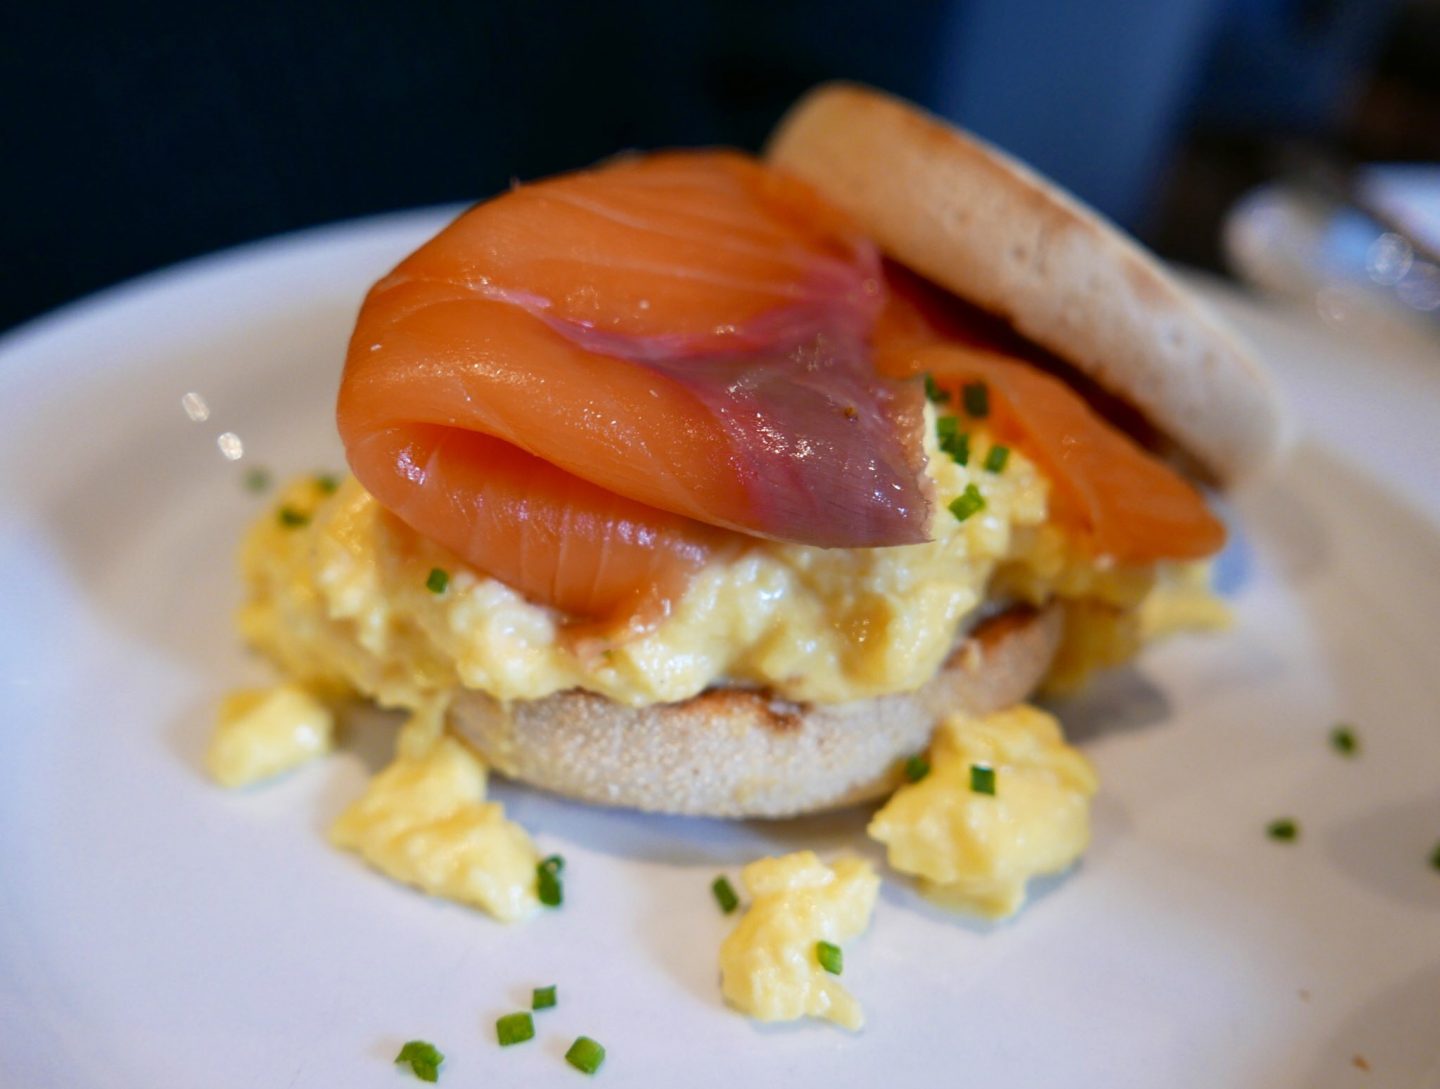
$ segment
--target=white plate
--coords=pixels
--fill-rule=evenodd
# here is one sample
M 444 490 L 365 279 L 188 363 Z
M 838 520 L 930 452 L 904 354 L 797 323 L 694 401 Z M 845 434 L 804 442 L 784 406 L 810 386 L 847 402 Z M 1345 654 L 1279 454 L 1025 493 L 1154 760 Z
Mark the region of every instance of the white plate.
M 228 795 L 207 783 L 198 766 L 217 696 L 263 670 L 242 654 L 232 629 L 235 542 L 260 501 L 239 486 L 243 466 L 258 461 L 280 474 L 341 465 L 328 411 L 349 325 L 363 288 L 442 219 L 434 210 L 302 234 L 196 262 L 75 305 L 0 342 L 0 1083 L 7 1087 L 393 1087 L 412 1083 L 390 1063 L 402 1040 L 431 1038 L 449 1055 L 441 1084 L 579 1085 L 562 1052 L 582 1032 L 610 1048 L 601 1079 L 612 1084 L 728 1087 L 775 1083 L 1102 1087 L 1440 1085 L 1440 874 L 1427 862 L 1440 834 L 1440 358 L 1383 358 L 1216 295 L 1273 359 L 1309 434 L 1282 480 L 1237 503 L 1238 542 L 1224 566 L 1240 624 L 1230 636 L 1174 640 L 1062 712 L 1102 772 L 1093 849 L 1077 872 L 1046 884 L 1015 923 L 984 927 L 930 908 L 900 881 L 887 883 L 870 932 L 847 951 L 846 981 L 865 1004 L 870 1026 L 856 1037 L 819 1022 L 765 1030 L 726 1010 L 717 991 L 716 949 L 728 926 L 710 900 L 711 877 L 768 851 L 864 846 L 861 815 L 774 825 L 672 820 L 591 809 L 499 785 L 514 817 L 569 860 L 566 907 L 514 928 L 390 884 L 325 844 L 322 830 L 384 754 L 383 735 L 266 789 Z M 561 989 L 533 1044 L 500 1051 L 492 1023 L 549 982 Z M 1357 723 L 1364 755 L 1345 761 L 1326 745 L 1338 719 Z M 1263 827 L 1281 814 L 1301 821 L 1300 843 L 1275 844 Z M 242 437 L 246 458 L 227 463 L 215 442 L 227 430 Z M 192 423 L 180 404 L 194 390 L 209 403 L 209 419 Z

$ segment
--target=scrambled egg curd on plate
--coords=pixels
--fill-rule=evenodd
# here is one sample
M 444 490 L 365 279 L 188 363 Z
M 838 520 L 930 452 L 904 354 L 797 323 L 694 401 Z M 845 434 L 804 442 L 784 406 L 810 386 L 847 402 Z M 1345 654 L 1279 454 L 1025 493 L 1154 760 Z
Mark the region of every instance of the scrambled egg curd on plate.
M 501 804 L 485 801 L 487 768 L 469 747 L 443 729 L 444 707 L 438 704 L 414 715 L 400 733 L 395 761 L 373 778 L 363 795 L 340 814 L 330 833 L 335 844 L 355 851 L 382 873 L 434 895 L 478 907 L 502 921 L 517 921 L 534 912 L 539 905 L 536 888 L 539 854 L 524 829 L 505 818 Z
M 889 864 L 897 870 L 920 877 L 923 887 L 945 904 L 994 918 L 1011 915 L 1022 906 L 1030 877 L 1064 870 L 1079 858 L 1089 842 L 1089 802 L 1099 784 L 1087 759 L 1064 742 L 1059 722 L 1046 712 L 1024 705 L 982 717 L 951 716 L 936 732 L 929 755 L 929 771 L 912 784 L 901 787 L 869 823 L 869 835 L 887 846 Z
M 328 706 L 299 684 L 290 683 L 264 688 L 234 691 L 222 701 L 206 758 L 207 769 L 218 784 L 230 788 L 246 786 L 279 775 L 329 751 L 333 745 L 334 715 Z
M 743 869 L 740 879 L 754 901 L 720 949 L 720 964 L 723 996 L 733 1007 L 761 1021 L 793 1020 L 805 1016 L 826 1018 L 854 1031 L 865 1023 L 860 1005 L 838 980 L 841 958 L 839 944 L 861 935 L 868 926 L 881 882 L 869 863 L 856 858 L 841 858 L 828 867 L 811 850 L 752 862 Z
M 430 894 L 480 908 L 501 921 L 521 920 L 536 910 L 538 853 L 524 829 L 505 818 L 502 805 L 485 801 L 487 767 L 467 745 L 444 730 L 444 704 L 438 700 L 412 715 L 397 737 L 395 760 L 373 778 L 362 795 L 342 812 L 330 831 L 334 844 L 354 851 L 380 872 Z M 325 703 L 296 684 L 288 684 L 265 690 L 243 690 L 225 699 L 206 762 L 213 779 L 225 787 L 241 787 L 288 771 L 331 748 L 334 717 Z

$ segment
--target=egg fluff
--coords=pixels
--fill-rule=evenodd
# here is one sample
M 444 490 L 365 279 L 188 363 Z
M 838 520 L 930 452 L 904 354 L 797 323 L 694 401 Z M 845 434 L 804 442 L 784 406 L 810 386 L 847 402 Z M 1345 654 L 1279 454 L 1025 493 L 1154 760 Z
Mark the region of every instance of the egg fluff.
M 354 851 L 380 872 L 429 894 L 477 907 L 504 922 L 516 921 L 529 915 L 539 906 L 536 883 L 539 854 L 525 830 L 504 817 L 503 805 L 485 800 L 487 767 L 469 747 L 443 729 L 444 706 L 438 703 L 413 716 L 399 734 L 395 760 L 372 779 L 364 793 L 341 813 L 330 830 L 334 844 Z
M 753 901 L 719 951 L 723 996 L 734 1008 L 760 1021 L 785 1021 L 808 1016 L 828 1019 L 854 1032 L 864 1026 L 864 1015 L 859 1003 L 820 960 L 816 950 L 820 941 L 838 945 L 861 935 L 869 925 L 880 883 L 870 863 L 857 858 L 841 858 L 827 866 L 810 850 L 756 861 L 743 868 L 740 879 Z
M 288 683 L 264 688 L 241 689 L 230 694 L 222 701 L 206 758 L 207 770 L 219 785 L 232 788 L 251 785 L 292 770 L 330 750 L 333 744 L 334 715 L 328 706 L 300 684 Z
M 919 877 L 924 888 L 946 904 L 995 919 L 1016 913 L 1025 900 L 1027 882 L 1037 875 L 1059 872 L 1076 862 L 1090 841 L 1089 803 L 1099 784 L 1086 757 L 1065 743 L 1058 720 L 1027 704 L 982 717 L 951 716 L 937 729 L 929 753 L 929 772 L 916 782 L 901 787 L 870 821 L 868 835 L 887 846 L 889 864 L 898 871 Z
M 336 819 L 330 831 L 332 843 L 356 853 L 384 875 L 433 895 L 475 907 L 506 923 L 523 919 L 539 906 L 536 889 L 539 854 L 524 829 L 505 818 L 501 804 L 486 801 L 487 766 L 467 745 L 444 730 L 444 703 L 435 701 L 413 714 L 397 736 L 395 758 Z M 291 771 L 332 748 L 335 715 L 321 698 L 294 683 L 236 692 L 224 699 L 207 758 L 207 769 L 216 781 L 226 787 L 246 786 Z

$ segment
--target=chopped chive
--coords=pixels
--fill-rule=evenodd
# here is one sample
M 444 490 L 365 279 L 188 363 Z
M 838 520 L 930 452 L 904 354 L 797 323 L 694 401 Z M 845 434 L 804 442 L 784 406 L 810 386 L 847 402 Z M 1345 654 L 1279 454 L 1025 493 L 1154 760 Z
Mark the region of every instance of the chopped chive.
M 988 388 L 984 382 L 966 383 L 962 389 L 962 397 L 965 410 L 968 415 L 975 418 L 986 418 L 989 413 Z
M 818 941 L 816 945 L 816 956 L 821 967 L 827 972 L 834 975 L 841 975 L 843 970 L 843 953 L 840 947 L 825 941 Z
M 1437 843 L 1429 858 L 1430 865 L 1435 870 L 1440 871 L 1440 843 Z
M 939 387 L 931 374 L 925 373 L 924 378 L 925 395 L 930 402 L 940 404 L 950 402 L 951 394 Z
M 601 1067 L 606 1055 L 606 1049 L 595 1040 L 585 1036 L 579 1036 L 565 1054 L 566 1062 L 587 1075 L 592 1075 Z
M 989 412 L 988 387 L 982 380 L 962 385 L 962 403 L 967 415 L 976 418 L 986 418 Z
M 1010 451 L 1007 446 L 997 444 L 991 447 L 987 454 L 984 465 L 986 470 L 997 474 L 1003 471 L 1007 463 Z
M 318 474 L 314 480 L 315 486 L 324 494 L 328 495 L 332 494 L 338 489 L 340 482 L 339 477 L 333 474 Z
M 310 515 L 291 506 L 283 505 L 278 512 L 278 520 L 281 525 L 288 528 L 297 528 L 307 525 L 310 521 Z
M 950 502 L 948 508 L 957 520 L 963 522 L 973 515 L 985 509 L 985 501 L 977 486 L 972 482 L 967 485 L 963 493 Z
M 559 907 L 563 902 L 563 888 L 559 874 L 563 868 L 563 860 L 558 856 L 551 856 L 537 865 L 537 894 L 541 903 L 549 907 Z
M 1289 842 L 1295 841 L 1299 836 L 1299 826 L 1293 819 L 1283 818 L 1272 821 L 1266 828 L 1266 833 L 1268 837 L 1276 841 Z
M 557 985 L 552 985 L 545 987 L 532 989 L 532 1009 L 536 1010 L 552 1008 L 557 1005 Z
M 716 878 L 712 884 L 712 891 L 723 913 L 728 915 L 738 907 L 739 899 L 728 879 L 723 875 Z
M 444 1060 L 443 1054 L 432 1044 L 425 1041 L 413 1040 L 404 1044 L 394 1061 L 396 1064 L 407 1063 L 416 1077 L 423 1081 L 435 1083 L 438 1079 L 438 1068 Z
M 949 436 L 941 439 L 939 443 L 941 450 L 952 458 L 954 462 L 962 466 L 968 465 L 970 453 L 969 444 L 969 434 L 964 432 L 952 433 Z
M 916 783 L 924 779 L 931 772 L 931 764 L 923 754 L 915 754 L 906 760 L 904 766 L 904 775 L 908 782 Z
M 1339 724 L 1331 731 L 1330 738 L 1331 745 L 1338 753 L 1348 756 L 1358 755 L 1359 745 L 1358 739 L 1352 728 L 1347 724 Z
M 269 471 L 263 467 L 255 466 L 248 469 L 244 477 L 244 488 L 253 493 L 262 493 L 270 488 L 272 481 L 272 477 Z
M 968 465 L 970 453 L 969 446 L 969 433 L 960 433 L 947 443 L 943 451 L 948 454 L 956 464 L 963 466 Z
M 437 595 L 444 593 L 448 587 L 450 579 L 449 573 L 442 569 L 437 567 L 431 569 L 425 584 L 428 590 Z
M 500 1046 L 507 1047 L 530 1040 L 535 1034 L 533 1019 L 531 1013 L 523 1011 L 500 1017 L 496 1023 L 497 1037 Z
M 967 465 L 969 457 L 969 435 L 958 431 L 958 418 L 951 416 L 937 418 L 936 424 L 937 442 L 940 449 L 960 465 Z
M 996 781 L 995 770 L 991 767 L 980 765 L 971 765 L 970 772 L 970 787 L 972 792 L 994 796 L 996 792 Z

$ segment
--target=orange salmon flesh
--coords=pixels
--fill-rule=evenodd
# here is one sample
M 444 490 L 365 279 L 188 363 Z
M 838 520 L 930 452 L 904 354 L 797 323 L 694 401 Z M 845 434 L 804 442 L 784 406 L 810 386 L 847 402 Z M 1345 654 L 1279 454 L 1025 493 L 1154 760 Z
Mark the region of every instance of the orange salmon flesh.
M 890 285 L 875 245 L 810 189 L 739 153 L 703 150 L 634 157 L 515 189 L 468 211 L 379 282 L 366 297 L 350 345 L 336 413 L 348 460 L 360 483 L 394 516 L 527 597 L 579 620 L 621 623 L 662 615 L 699 566 L 762 538 L 845 549 L 925 541 L 933 508 L 924 469 L 922 372 L 944 388 L 986 382 L 997 436 L 1029 455 L 1053 483 L 1055 516 L 1093 551 L 1127 562 L 1196 558 L 1219 549 L 1225 533 L 1193 487 L 1097 414 L 1065 384 L 1015 359 L 954 340 Z

